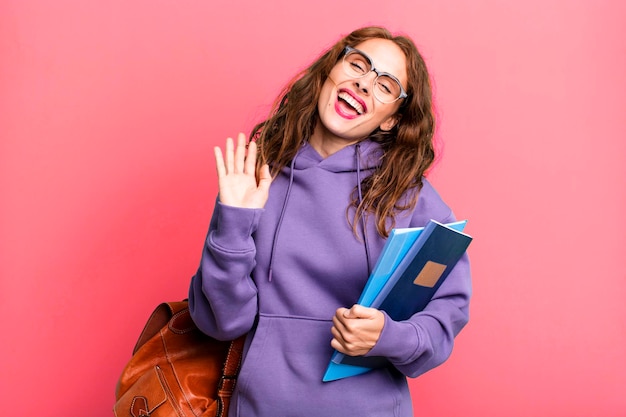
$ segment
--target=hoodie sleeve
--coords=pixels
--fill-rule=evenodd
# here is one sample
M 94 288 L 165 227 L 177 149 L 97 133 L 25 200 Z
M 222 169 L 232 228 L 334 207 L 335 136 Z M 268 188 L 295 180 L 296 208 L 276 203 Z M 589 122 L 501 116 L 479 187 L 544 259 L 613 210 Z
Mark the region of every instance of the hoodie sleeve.
M 251 273 L 255 266 L 256 249 L 252 234 L 256 229 L 263 209 L 247 209 L 227 206 L 217 202 L 211 221 L 202 254 L 201 262 L 197 272 L 192 278 L 189 291 L 189 304 L 191 316 L 198 327 L 207 334 L 219 340 L 231 340 L 246 333 L 252 328 L 257 312 L 257 289 L 251 277 Z
M 435 294 L 424 310 L 403 321 L 393 321 L 385 312 L 385 323 L 377 344 L 365 356 L 384 356 L 403 374 L 410 377 L 416 377 L 441 364 L 450 356 L 454 343 L 454 339 L 469 321 L 469 303 L 472 289 L 469 258 L 466 252 L 460 259 Z M 447 206 L 436 196 L 437 209 L 422 211 L 428 214 L 427 218 L 432 218 L 443 223 L 449 223 L 457 220 Z M 423 224 L 426 218 L 420 218 L 419 222 Z

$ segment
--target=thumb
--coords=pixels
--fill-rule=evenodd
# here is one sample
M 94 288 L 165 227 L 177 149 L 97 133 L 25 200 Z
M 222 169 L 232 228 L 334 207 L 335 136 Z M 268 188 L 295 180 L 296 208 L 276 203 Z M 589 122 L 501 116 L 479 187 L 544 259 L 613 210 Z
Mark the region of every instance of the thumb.
M 360 304 L 355 304 L 349 309 L 344 311 L 344 317 L 353 319 L 364 318 L 371 318 L 373 315 L 372 311 L 373 309 L 359 305 Z
M 260 168 L 259 175 L 259 180 L 258 185 L 259 189 L 260 189 L 267 192 L 269 189 L 272 179 L 269 168 L 269 164 L 265 164 Z

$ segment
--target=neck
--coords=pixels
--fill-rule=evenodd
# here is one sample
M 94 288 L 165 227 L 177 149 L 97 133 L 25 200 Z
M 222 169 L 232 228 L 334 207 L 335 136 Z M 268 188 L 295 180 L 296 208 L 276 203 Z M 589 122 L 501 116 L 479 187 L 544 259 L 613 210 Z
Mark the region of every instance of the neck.
M 313 133 L 309 139 L 310 146 L 314 149 L 324 158 L 326 158 L 347 146 L 351 145 L 360 141 L 361 139 L 350 140 L 334 135 L 323 127 L 322 123 L 318 121 L 314 129 Z

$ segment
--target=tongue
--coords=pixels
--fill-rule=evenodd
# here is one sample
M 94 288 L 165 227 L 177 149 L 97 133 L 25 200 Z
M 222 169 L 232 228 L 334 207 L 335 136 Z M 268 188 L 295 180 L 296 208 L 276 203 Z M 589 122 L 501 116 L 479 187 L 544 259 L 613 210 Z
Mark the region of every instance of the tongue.
M 343 111 L 349 114 L 356 115 L 358 115 L 358 112 L 350 105 L 344 100 L 340 98 L 339 101 L 339 103 Z

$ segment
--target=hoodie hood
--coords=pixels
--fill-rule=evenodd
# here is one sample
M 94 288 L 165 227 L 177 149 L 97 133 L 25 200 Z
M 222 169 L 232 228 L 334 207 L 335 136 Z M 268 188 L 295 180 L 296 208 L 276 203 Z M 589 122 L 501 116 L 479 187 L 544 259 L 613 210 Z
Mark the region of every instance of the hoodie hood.
M 345 147 L 325 159 L 306 141 L 292 161 L 288 169 L 289 180 L 272 243 L 268 274 L 268 281 L 272 281 L 275 253 L 284 217 L 287 209 L 296 171 L 304 171 L 314 167 L 333 173 L 355 173 L 355 185 L 358 191 L 359 201 L 362 200 L 361 183 L 363 170 L 374 170 L 380 163 L 383 153 L 380 145 L 368 139 Z M 361 228 L 368 272 L 372 272 L 371 258 L 366 227 L 364 218 L 361 218 Z
M 293 167 L 296 170 L 303 170 L 314 167 L 318 167 L 327 171 L 336 173 L 345 172 L 355 172 L 358 170 L 368 170 L 376 168 L 379 165 L 383 155 L 383 151 L 380 145 L 368 139 L 347 146 L 324 159 L 307 141 L 302 147 L 296 155 Z

